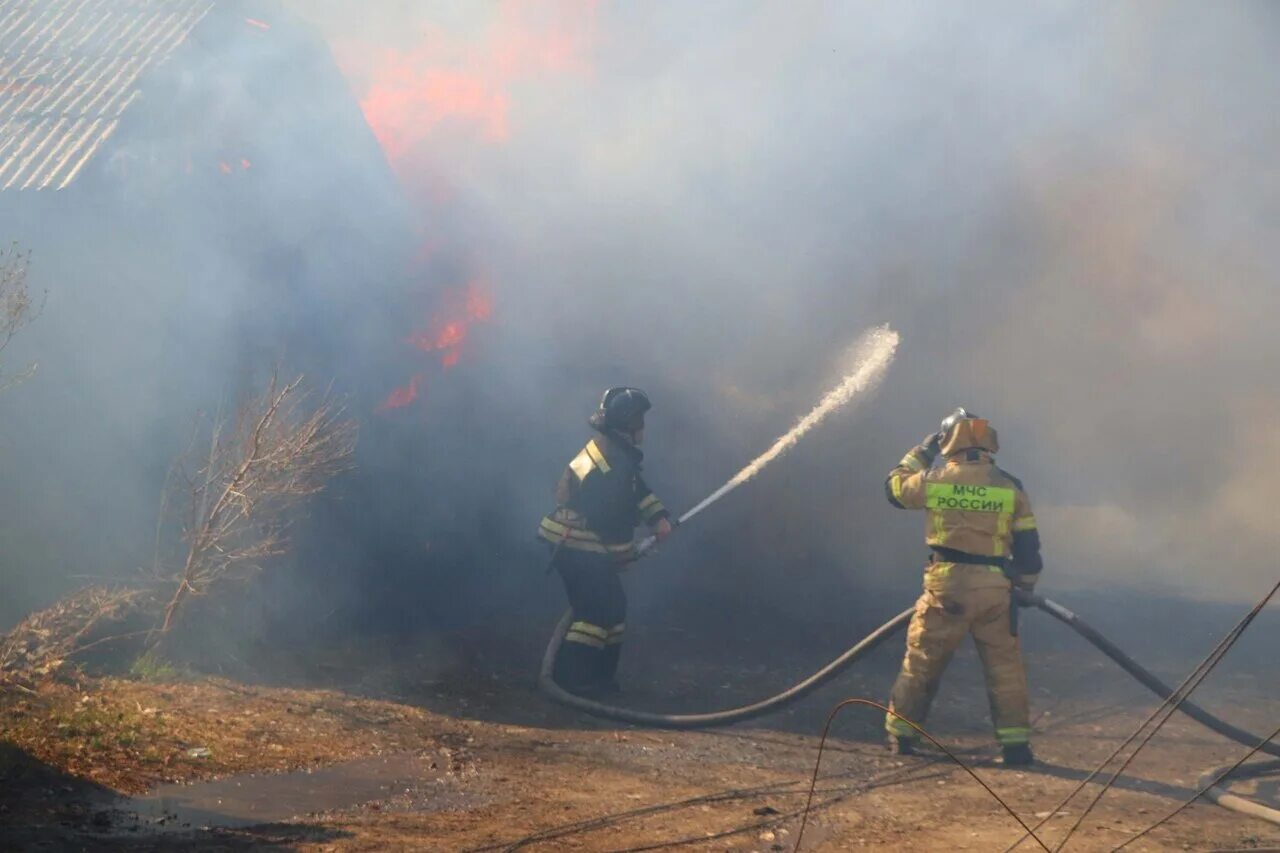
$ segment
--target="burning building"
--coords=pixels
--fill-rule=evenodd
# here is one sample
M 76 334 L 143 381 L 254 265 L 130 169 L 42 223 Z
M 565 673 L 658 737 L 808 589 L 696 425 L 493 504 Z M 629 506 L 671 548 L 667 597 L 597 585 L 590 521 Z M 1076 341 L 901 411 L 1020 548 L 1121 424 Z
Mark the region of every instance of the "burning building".
M 165 471 L 197 412 L 233 399 L 276 365 L 308 373 L 357 396 L 354 404 L 369 410 L 401 376 L 388 372 L 385 383 L 362 381 L 378 368 L 383 312 L 393 311 L 414 240 L 398 185 L 325 41 L 279 3 L 195 0 L 9 0 L 0 4 L 0 237 L 32 251 L 32 285 L 47 292 L 45 314 L 20 344 L 39 364 L 39 379 L 12 390 L 5 440 L 22 454 L 10 462 L 0 510 L 13 537 L 0 580 L 1 619 L 14 616 L 71 583 L 73 575 L 113 576 L 147 564 L 146 545 Z

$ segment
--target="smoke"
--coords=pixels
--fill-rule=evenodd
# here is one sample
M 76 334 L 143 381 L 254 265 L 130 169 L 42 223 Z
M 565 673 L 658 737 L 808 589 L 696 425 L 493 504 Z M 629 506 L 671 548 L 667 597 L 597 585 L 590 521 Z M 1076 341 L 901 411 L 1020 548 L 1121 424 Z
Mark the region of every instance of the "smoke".
M 1275 575 L 1273 513 L 1257 486 L 1280 461 L 1275 223 L 1278 217 L 1277 10 L 1270 4 L 953 3 L 437 3 L 223 2 L 147 87 L 90 170 L 59 196 L 0 195 L 0 236 L 33 249 L 32 285 L 50 294 L 43 316 L 15 342 L 14 362 L 40 361 L 38 377 L 2 395 L 0 620 L 11 620 L 89 576 L 121 577 L 148 563 L 161 482 L 195 412 L 229 401 L 280 360 L 347 395 L 362 424 L 357 474 L 316 507 L 296 564 L 278 589 L 300 632 L 362 618 L 367 625 L 501 624 L 537 608 L 545 558 L 531 534 L 604 386 L 634 383 L 651 393 L 645 476 L 670 507 L 687 508 L 737 470 L 841 378 L 826 372 L 858 329 L 887 321 L 903 343 L 874 406 L 829 422 L 684 531 L 631 589 L 637 605 L 712 597 L 725 609 L 835 618 L 872 590 L 905 595 L 920 579 L 922 520 L 883 501 L 886 471 L 956 404 L 982 411 L 1002 432 L 1001 464 L 1025 481 L 1041 523 L 1049 589 L 1129 586 L 1238 600 Z
M 720 488 L 680 516 L 681 523 L 687 521 L 731 491 L 755 478 L 765 467 L 790 450 L 809 432 L 835 411 L 845 407 L 857 398 L 874 391 L 882 380 L 892 362 L 900 337 L 886 326 L 873 329 L 864 335 L 849 349 L 856 366 L 839 385 L 829 391 L 811 411 L 801 418 L 793 428 L 783 435 L 766 451 L 751 462 Z

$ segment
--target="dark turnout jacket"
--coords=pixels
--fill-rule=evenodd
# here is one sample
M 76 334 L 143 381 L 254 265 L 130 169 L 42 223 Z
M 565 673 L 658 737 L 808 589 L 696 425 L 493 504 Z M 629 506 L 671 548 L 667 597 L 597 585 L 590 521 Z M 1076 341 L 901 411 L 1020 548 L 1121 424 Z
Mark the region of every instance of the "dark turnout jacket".
M 538 532 L 539 537 L 553 544 L 572 549 L 612 555 L 623 560 L 632 557 L 634 528 L 642 521 L 652 525 L 669 515 L 663 504 L 648 487 L 641 474 L 642 452 L 622 438 L 605 431 L 597 434 L 567 466 L 556 487 L 557 509 L 542 520 Z

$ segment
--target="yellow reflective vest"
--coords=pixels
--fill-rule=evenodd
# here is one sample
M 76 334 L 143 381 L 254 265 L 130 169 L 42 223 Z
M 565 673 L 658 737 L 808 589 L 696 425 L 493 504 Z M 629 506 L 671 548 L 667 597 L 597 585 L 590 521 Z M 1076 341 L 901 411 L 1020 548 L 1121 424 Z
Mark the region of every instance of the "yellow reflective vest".
M 991 453 L 980 450 L 966 450 L 945 458 L 944 463 L 935 467 L 931 455 L 925 447 L 912 448 L 890 473 L 886 482 L 886 492 L 891 503 L 899 508 L 926 510 L 925 541 L 944 562 L 951 555 L 961 555 L 953 562 L 976 562 L 988 557 L 992 566 L 1006 566 L 1021 586 L 1033 586 L 1042 568 L 1037 522 L 1021 482 L 996 466 Z

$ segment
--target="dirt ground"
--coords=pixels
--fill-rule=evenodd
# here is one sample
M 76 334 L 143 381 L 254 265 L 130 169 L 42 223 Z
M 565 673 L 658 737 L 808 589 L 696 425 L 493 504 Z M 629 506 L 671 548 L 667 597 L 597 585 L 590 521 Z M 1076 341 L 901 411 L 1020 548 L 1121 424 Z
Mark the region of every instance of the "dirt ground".
M 533 689 L 528 657 L 482 647 L 454 657 L 446 668 L 368 648 L 323 656 L 327 665 L 294 672 L 290 684 L 255 684 L 191 675 L 161 684 L 107 677 L 0 695 L 0 776 L 0 846 L 7 849 L 630 850 L 793 851 L 822 722 L 831 705 L 847 694 L 881 698 L 897 664 L 895 648 L 795 708 L 752 725 L 705 732 L 662 732 L 602 723 L 547 703 Z M 986 730 L 985 697 L 972 652 L 962 653 L 952 667 L 929 726 L 1032 826 L 1051 816 L 1041 835 L 1051 848 L 1081 813 L 1085 797 L 1057 805 L 1154 707 L 1154 698 L 1078 647 L 1031 650 L 1038 768 L 1024 772 L 1001 768 Z M 876 714 L 851 708 L 828 747 L 803 850 L 1004 850 L 1022 834 L 1014 819 L 958 767 L 940 756 L 894 759 L 883 751 Z M 1201 771 L 1241 755 L 1241 748 L 1181 718 L 1171 721 L 1118 780 L 1073 836 L 1067 850 L 1109 850 L 1189 797 Z M 813 652 L 784 651 L 768 668 L 749 653 L 718 661 L 661 654 L 683 629 L 654 625 L 647 650 L 628 663 L 626 702 L 643 708 L 721 708 L 770 691 L 811 666 Z M 1280 828 L 1201 802 L 1126 850 L 1280 850 Z M 1245 728 L 1270 732 L 1280 714 L 1273 676 L 1247 657 L 1216 675 L 1202 702 Z M 1240 789 L 1274 805 L 1280 794 L 1273 778 Z M 268 810 L 237 816 L 234 791 Z M 160 787 L 165 797 L 130 797 Z M 1040 849 L 1029 839 L 1018 850 Z

